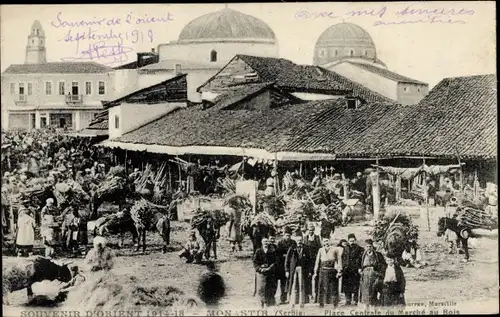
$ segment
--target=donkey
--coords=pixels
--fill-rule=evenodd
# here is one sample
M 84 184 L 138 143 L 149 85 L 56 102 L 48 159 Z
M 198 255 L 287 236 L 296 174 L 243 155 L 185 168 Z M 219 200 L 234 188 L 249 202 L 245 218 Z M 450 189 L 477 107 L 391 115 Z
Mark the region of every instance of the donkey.
M 446 230 L 448 229 L 456 233 L 457 238 L 456 243 L 457 247 L 461 243 L 465 256 L 465 262 L 469 261 L 468 239 L 471 234 L 471 229 L 468 227 L 463 225 L 459 220 L 452 218 L 447 217 L 443 217 L 438 219 L 438 229 L 437 236 L 439 237 L 445 234 Z

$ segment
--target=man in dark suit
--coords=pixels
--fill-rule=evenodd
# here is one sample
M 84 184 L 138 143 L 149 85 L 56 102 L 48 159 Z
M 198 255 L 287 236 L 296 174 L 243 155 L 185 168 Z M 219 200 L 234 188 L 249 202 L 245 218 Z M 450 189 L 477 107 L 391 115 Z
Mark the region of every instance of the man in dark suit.
M 288 293 L 291 307 L 297 304 L 299 304 L 302 308 L 307 301 L 308 297 L 307 297 L 305 281 L 312 278 L 312 272 L 308 269 L 312 261 L 310 254 L 310 250 L 304 245 L 303 240 L 300 238 L 296 240 L 298 246 L 291 246 L 286 255 L 285 266 L 286 277 L 288 278 Z
M 346 300 L 346 305 L 351 305 L 351 301 L 355 305 L 357 305 L 358 301 L 360 279 L 361 259 L 364 252 L 364 248 L 358 245 L 355 235 L 351 233 L 348 236 L 348 247 L 345 251 L 347 252 L 346 258 L 347 260 L 344 266 L 344 271 L 342 284 Z
M 280 295 L 280 303 L 283 304 L 287 301 L 287 278 L 285 272 L 285 264 L 286 256 L 290 247 L 294 246 L 294 247 L 298 244 L 293 240 L 291 238 L 292 231 L 290 227 L 285 227 L 284 231 L 284 235 L 282 240 L 278 242 L 276 250 L 277 255 L 278 259 L 277 272 L 276 270 L 277 276 L 277 280 L 279 281 L 281 294 Z

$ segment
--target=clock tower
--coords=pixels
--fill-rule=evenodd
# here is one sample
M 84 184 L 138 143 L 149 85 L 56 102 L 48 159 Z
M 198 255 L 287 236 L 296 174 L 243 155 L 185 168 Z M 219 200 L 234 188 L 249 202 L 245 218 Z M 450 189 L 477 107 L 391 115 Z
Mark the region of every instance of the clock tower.
M 33 64 L 46 63 L 45 34 L 40 22 L 37 20 L 35 20 L 31 28 L 30 36 L 29 34 L 28 39 L 28 43 L 26 49 L 26 53 L 25 64 Z

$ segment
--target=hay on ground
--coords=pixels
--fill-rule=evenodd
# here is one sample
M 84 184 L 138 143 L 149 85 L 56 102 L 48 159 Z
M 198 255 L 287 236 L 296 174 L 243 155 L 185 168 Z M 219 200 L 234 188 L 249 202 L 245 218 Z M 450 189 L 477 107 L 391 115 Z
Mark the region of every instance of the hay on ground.
M 97 272 L 94 276 L 90 277 L 76 289 L 70 291 L 66 301 L 61 309 L 72 309 L 78 307 L 79 310 L 92 311 L 107 311 L 144 310 L 154 308 L 162 307 L 183 308 L 189 302 L 184 292 L 178 288 L 166 285 L 165 281 L 158 285 L 150 286 L 144 286 L 139 283 L 136 277 L 124 275 L 118 275 L 111 272 Z

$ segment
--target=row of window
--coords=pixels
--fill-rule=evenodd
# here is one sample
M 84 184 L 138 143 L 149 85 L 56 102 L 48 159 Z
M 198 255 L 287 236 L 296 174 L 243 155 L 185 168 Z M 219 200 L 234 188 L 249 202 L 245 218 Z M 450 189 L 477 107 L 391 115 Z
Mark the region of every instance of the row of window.
M 326 56 L 327 52 L 326 50 L 322 49 L 320 49 L 319 52 L 320 57 L 322 57 Z M 349 56 L 354 56 L 355 52 L 352 48 L 349 52 Z M 338 50 L 335 50 L 334 53 L 334 55 L 336 58 L 339 54 Z M 368 52 L 366 49 L 364 52 L 364 56 L 368 56 Z
M 79 82 L 71 82 L 71 88 L 66 91 L 66 83 L 62 81 L 58 83 L 58 95 L 67 95 L 65 94 L 77 95 L 84 94 L 80 91 Z M 32 87 L 32 83 L 26 83 L 27 91 L 25 88 L 25 83 L 18 83 L 18 95 L 32 95 L 33 91 Z M 97 87 L 98 95 L 105 95 L 106 91 L 106 86 L 104 81 L 99 81 Z M 92 82 L 86 81 L 84 87 L 85 95 L 92 95 Z M 52 95 L 53 91 L 52 82 L 48 81 L 45 84 L 45 95 Z M 16 83 L 10 83 L 10 95 L 16 95 Z

